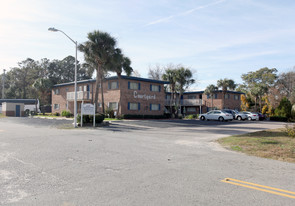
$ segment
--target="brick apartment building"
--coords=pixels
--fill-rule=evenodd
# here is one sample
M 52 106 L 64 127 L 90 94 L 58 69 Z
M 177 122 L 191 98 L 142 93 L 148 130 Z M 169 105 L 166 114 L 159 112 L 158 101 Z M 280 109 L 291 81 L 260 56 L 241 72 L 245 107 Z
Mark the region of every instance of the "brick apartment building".
M 223 108 L 222 108 L 223 94 L 221 90 L 217 90 L 219 91 L 216 91 L 213 97 L 213 106 L 212 104 L 212 100 L 210 96 L 205 94 L 204 95 L 204 91 L 186 92 L 181 96 L 180 100 L 181 109 L 181 113 L 190 114 L 198 114 L 207 112 L 212 109 L 228 109 L 240 110 L 241 104 L 241 98 L 240 96 L 244 93 L 240 92 L 232 91 L 227 91 L 224 97 L 224 104 Z M 165 101 L 165 105 L 167 109 L 169 109 L 171 102 L 171 95 L 170 93 L 166 93 Z M 179 97 L 177 97 L 176 102 L 178 102 L 179 101 Z
M 116 76 L 106 78 L 103 84 L 105 108 L 109 108 L 113 110 L 118 114 L 130 114 L 153 115 L 162 115 L 166 112 L 168 112 L 171 104 L 170 99 L 171 95 L 169 92 L 165 93 L 164 85 L 170 82 L 121 75 L 120 79 Z M 209 95 L 205 95 L 203 91 L 198 91 L 194 92 L 186 92 L 180 97 L 181 113 L 190 114 L 197 114 L 206 112 L 212 109 L 211 98 Z M 69 110 L 72 114 L 74 110 L 74 82 L 70 82 L 68 83 L 58 84 L 53 87 L 52 96 L 52 113 L 60 113 L 64 110 Z M 78 113 L 80 113 L 81 103 L 93 103 L 95 94 L 95 79 L 77 81 L 77 99 Z M 240 98 L 241 92 L 227 91 L 225 97 L 224 108 L 235 109 L 240 110 L 241 101 Z M 213 98 L 213 108 L 221 108 L 223 96 L 221 91 L 216 91 L 216 92 Z M 102 113 L 101 97 L 100 90 L 98 102 L 99 110 Z
M 131 114 L 154 115 L 163 115 L 164 111 L 165 95 L 164 84 L 168 84 L 170 82 L 135 77 L 122 75 L 119 79 L 117 76 L 109 77 L 103 82 L 104 98 L 105 108 L 110 108 L 116 112 L 116 114 Z M 56 112 L 60 113 L 64 110 L 74 111 L 74 82 L 59 84 L 54 86 L 52 94 L 52 113 Z M 95 96 L 95 79 L 89 80 L 77 81 L 77 98 L 78 114 L 80 111 L 81 103 L 93 103 Z M 102 112 L 101 98 L 101 94 L 99 90 L 99 97 L 98 101 L 99 111 Z

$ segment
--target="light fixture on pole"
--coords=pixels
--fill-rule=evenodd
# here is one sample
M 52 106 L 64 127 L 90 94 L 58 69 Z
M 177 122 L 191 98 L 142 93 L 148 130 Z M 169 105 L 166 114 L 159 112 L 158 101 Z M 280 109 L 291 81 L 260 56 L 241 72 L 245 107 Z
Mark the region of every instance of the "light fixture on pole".
M 58 31 L 62 33 L 68 38 L 75 44 L 75 50 L 76 48 L 75 55 L 75 77 L 74 84 L 75 86 L 74 91 L 75 89 L 74 94 L 74 125 L 75 129 L 77 126 L 77 48 L 78 46 L 77 41 L 75 41 L 71 38 L 65 33 L 61 30 L 57 29 L 53 27 L 52 27 L 47 30 L 54 32 L 58 32 Z
M 4 93 L 5 87 L 5 70 L 6 72 L 5 68 L 3 71 L 2 82 L 2 99 L 5 99 L 5 91 Z

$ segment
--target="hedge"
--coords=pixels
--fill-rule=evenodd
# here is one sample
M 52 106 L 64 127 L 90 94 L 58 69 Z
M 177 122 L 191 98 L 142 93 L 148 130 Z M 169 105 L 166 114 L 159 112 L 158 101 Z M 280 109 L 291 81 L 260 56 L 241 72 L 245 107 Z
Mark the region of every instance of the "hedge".
M 278 121 L 287 122 L 288 120 L 288 118 L 283 116 L 270 116 L 270 120 L 273 121 Z
M 93 115 L 83 115 L 83 124 L 89 123 L 93 124 Z M 102 123 L 105 117 L 103 114 L 95 114 L 95 123 L 97 124 Z M 77 122 L 80 123 L 81 123 L 81 116 L 79 113 L 77 116 Z

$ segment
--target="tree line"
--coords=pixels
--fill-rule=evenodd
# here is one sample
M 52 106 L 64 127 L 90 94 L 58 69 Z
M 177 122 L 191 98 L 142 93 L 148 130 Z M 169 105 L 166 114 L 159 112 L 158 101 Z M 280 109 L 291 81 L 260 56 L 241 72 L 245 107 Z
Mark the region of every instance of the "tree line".
M 72 56 L 68 56 L 61 60 L 51 60 L 44 58 L 40 60 L 36 60 L 29 58 L 18 63 L 18 66 L 10 69 L 5 75 L 4 85 L 5 97 L 7 99 L 39 99 L 41 105 L 51 105 L 51 92 L 53 85 L 61 83 L 69 82 L 74 81 L 74 76 L 75 58 Z M 78 70 L 77 77 L 78 80 L 82 80 L 91 78 L 93 72 L 89 65 L 78 62 L 77 66 Z M 2 83 L 4 74 L 1 74 L 0 79 L 1 82 L 0 93 L 2 96 Z

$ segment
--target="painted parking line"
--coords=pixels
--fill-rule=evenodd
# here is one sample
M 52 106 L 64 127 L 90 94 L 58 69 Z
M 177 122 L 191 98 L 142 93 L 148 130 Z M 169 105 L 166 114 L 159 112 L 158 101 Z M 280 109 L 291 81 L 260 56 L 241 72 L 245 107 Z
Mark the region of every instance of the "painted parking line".
M 223 180 L 220 181 L 222 182 L 235 185 L 244 187 L 261 191 L 266 192 L 273 194 L 282 196 L 295 199 L 295 192 L 285 190 L 277 188 L 257 184 L 248 182 L 235 179 L 230 178 L 226 178 Z M 293 194 L 294 195 L 289 195 L 289 194 Z M 263 189 L 264 188 L 266 189 Z M 284 193 L 281 193 L 282 192 Z M 285 194 L 286 193 L 288 194 Z

